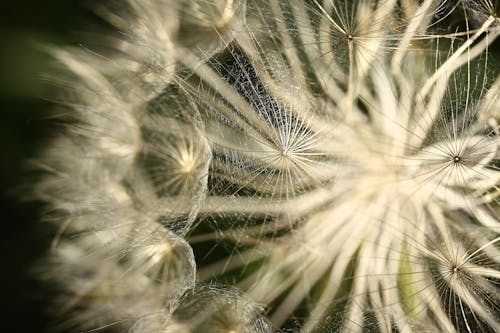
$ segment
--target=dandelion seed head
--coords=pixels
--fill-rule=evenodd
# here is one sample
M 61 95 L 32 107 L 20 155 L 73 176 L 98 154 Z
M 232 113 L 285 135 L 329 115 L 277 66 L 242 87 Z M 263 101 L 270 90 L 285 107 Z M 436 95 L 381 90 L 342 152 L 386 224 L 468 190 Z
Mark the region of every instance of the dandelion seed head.
M 64 284 L 74 302 L 88 308 L 77 320 L 86 320 L 103 308 L 108 310 L 102 321 L 86 324 L 105 328 L 106 320 L 134 332 L 268 332 L 284 326 L 303 332 L 415 332 L 432 331 L 455 332 L 494 331 L 498 325 L 498 205 L 499 187 L 498 78 L 489 50 L 499 32 L 492 1 L 461 1 L 455 4 L 446 1 L 304 0 L 243 1 L 221 0 L 145 1 L 128 0 L 122 11 L 109 7 L 99 10 L 114 26 L 127 32 L 111 56 L 118 69 L 104 70 L 101 62 L 75 52 L 57 50 L 56 55 L 78 79 L 71 86 L 78 89 L 75 126 L 69 126 L 68 135 L 52 146 L 42 164 L 48 175 L 37 186 L 38 196 L 51 203 L 51 208 L 63 211 L 58 239 L 53 246 L 71 281 Z M 108 268 L 100 274 L 83 255 L 87 253 Z M 458 14 L 464 23 L 455 28 L 449 22 Z M 104 288 L 116 281 L 122 281 L 107 293 Z M 134 288 L 147 290 L 144 296 Z

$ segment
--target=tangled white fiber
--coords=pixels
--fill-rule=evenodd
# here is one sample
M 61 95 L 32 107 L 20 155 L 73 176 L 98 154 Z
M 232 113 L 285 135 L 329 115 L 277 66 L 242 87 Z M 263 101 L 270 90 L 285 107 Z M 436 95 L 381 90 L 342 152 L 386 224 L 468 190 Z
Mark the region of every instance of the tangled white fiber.
M 492 51 L 500 31 L 500 20 L 492 0 L 117 0 L 95 6 L 95 11 L 117 30 L 94 41 L 101 48 L 53 48 L 52 54 L 67 70 L 59 114 L 65 128 L 37 160 L 43 175 L 35 188 L 37 197 L 47 202 L 48 215 L 59 225 L 44 267 L 43 279 L 60 287 L 59 297 L 49 306 L 61 316 L 61 328 L 90 332 L 170 333 L 359 332 L 500 332 L 500 136 L 499 63 Z

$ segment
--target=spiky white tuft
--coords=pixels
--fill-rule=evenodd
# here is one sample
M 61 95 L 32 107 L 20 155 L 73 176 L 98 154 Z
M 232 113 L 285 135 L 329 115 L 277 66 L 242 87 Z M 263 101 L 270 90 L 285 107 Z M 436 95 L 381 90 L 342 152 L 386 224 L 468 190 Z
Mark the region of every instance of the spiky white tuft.
M 72 108 L 67 132 L 49 148 L 40 165 L 48 174 L 37 185 L 38 194 L 57 212 L 62 226 L 54 242 L 55 255 L 44 277 L 60 280 L 65 291 L 61 300 L 72 314 L 68 323 L 89 329 L 118 329 L 134 332 L 269 332 L 283 327 L 302 332 L 497 332 L 500 326 L 499 289 L 500 110 L 498 64 L 489 51 L 500 32 L 500 22 L 492 1 L 342 0 L 209 0 L 127 0 L 119 7 L 98 7 L 96 11 L 125 33 L 123 39 L 102 39 L 117 50 L 103 58 L 76 50 L 57 50 L 53 53 L 75 76 L 71 82 L 75 98 L 65 103 Z

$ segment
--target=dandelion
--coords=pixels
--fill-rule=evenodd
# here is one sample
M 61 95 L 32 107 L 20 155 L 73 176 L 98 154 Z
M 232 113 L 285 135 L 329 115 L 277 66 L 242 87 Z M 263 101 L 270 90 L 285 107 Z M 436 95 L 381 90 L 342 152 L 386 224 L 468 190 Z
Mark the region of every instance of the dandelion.
M 489 50 L 500 32 L 495 6 L 491 1 L 340 0 L 154 1 L 129 1 L 95 10 L 123 33 L 122 37 L 101 39 L 112 51 L 105 55 L 73 50 L 55 50 L 54 55 L 74 74 L 67 83 L 73 98 L 62 101 L 69 108 L 66 132 L 52 144 L 37 165 L 47 173 L 36 186 L 38 196 L 47 201 L 59 228 L 43 277 L 59 282 L 66 325 L 92 331 L 167 332 L 269 332 L 283 330 L 306 332 L 494 332 L 499 330 L 499 154 L 499 89 L 498 66 Z

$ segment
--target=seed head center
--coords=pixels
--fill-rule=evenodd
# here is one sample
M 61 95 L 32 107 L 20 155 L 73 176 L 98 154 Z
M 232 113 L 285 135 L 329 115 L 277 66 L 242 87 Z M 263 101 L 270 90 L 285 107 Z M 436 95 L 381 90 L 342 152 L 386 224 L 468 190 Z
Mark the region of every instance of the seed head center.
M 289 152 L 288 149 L 284 148 L 279 148 L 279 154 L 284 157 L 288 157 Z

